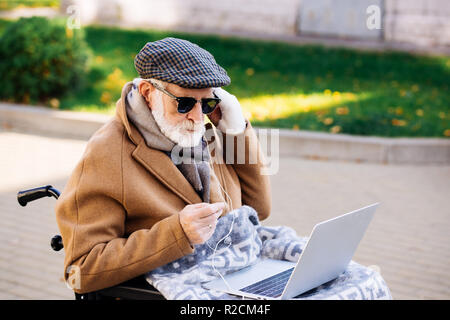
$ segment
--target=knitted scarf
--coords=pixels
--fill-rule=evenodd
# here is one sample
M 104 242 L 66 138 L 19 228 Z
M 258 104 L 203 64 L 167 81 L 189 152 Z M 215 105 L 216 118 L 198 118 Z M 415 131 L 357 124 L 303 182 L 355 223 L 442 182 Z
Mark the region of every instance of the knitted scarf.
M 182 148 L 163 134 L 154 118 L 152 113 L 145 100 L 139 92 L 138 85 L 142 78 L 134 79 L 132 88 L 126 98 L 126 110 L 128 119 L 137 129 L 143 137 L 148 147 L 159 150 L 167 154 L 172 161 L 192 186 L 199 195 L 203 202 L 209 203 L 210 193 L 209 187 L 210 179 L 209 154 L 206 141 L 202 138 L 199 144 L 191 148 Z M 180 161 L 180 159 L 186 159 L 189 161 Z

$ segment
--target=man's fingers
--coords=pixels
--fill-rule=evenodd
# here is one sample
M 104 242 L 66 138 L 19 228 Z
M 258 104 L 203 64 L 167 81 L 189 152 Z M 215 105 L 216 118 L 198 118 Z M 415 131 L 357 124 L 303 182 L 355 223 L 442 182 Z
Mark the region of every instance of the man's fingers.
M 210 221 L 216 220 L 220 217 L 223 211 L 222 209 L 220 210 L 212 213 L 208 215 L 198 219 L 200 221 L 203 223 L 203 221 L 208 220 L 212 220 Z
M 226 207 L 226 203 L 222 202 L 219 202 L 211 204 L 211 209 L 214 214 L 215 214 L 217 220 L 217 218 L 221 215 L 223 211 Z
M 196 208 L 195 209 L 194 213 L 193 211 L 193 216 L 195 216 L 195 218 L 200 219 L 208 216 L 212 214 L 214 211 L 211 210 L 210 205 L 202 207 Z
M 199 203 L 186 206 L 180 214 L 180 221 L 184 230 L 188 237 L 191 244 L 198 244 L 202 243 L 211 237 L 215 230 L 218 219 L 227 206 L 224 202 L 210 204 L 208 203 Z
M 226 203 L 224 202 L 217 202 L 210 205 L 215 209 L 213 210 L 217 211 L 223 209 L 225 209 L 226 205 Z
M 204 238 L 205 236 L 205 241 L 206 241 L 211 238 L 211 237 L 214 233 L 216 225 L 211 224 L 211 228 L 209 225 L 202 228 L 203 234 Z
M 189 206 L 192 206 L 192 208 L 201 208 L 206 207 L 210 205 L 211 204 L 203 202 L 201 203 L 197 203 Z
M 195 211 L 194 215 L 199 219 L 202 218 L 207 217 L 225 208 L 226 204 L 222 202 L 218 202 L 220 203 L 208 204 L 206 206 L 202 206 L 198 208 L 195 208 L 196 213 Z
M 199 225 L 204 226 L 208 226 L 210 225 L 215 226 L 217 223 L 217 216 L 214 214 L 213 214 L 209 216 L 198 220 Z

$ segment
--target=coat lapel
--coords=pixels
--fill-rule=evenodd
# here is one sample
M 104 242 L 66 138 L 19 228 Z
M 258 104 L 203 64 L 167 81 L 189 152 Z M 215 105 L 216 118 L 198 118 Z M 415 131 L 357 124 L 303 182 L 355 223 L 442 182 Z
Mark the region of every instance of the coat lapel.
M 198 203 L 202 202 L 202 200 L 191 185 L 178 169 L 169 158 L 166 154 L 158 150 L 152 149 L 141 143 L 137 147 L 132 154 L 133 158 L 140 163 L 158 179 L 172 191 L 179 196 L 185 201 L 190 204 Z

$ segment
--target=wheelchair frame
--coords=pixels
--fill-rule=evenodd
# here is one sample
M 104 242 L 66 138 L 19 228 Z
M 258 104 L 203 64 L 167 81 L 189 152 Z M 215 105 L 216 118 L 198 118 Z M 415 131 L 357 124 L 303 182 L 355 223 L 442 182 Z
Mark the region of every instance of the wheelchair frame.
M 80 294 L 74 292 L 76 300 L 166 300 L 161 293 L 146 281 L 143 275 L 140 276 L 118 285 L 111 287 L 88 293 Z M 17 199 L 20 205 L 24 207 L 30 202 L 45 197 L 53 197 L 57 200 L 60 195 L 59 191 L 50 185 L 19 191 L 17 195 Z M 49 243 L 54 251 L 60 251 L 63 247 L 62 237 L 59 235 L 54 235 Z

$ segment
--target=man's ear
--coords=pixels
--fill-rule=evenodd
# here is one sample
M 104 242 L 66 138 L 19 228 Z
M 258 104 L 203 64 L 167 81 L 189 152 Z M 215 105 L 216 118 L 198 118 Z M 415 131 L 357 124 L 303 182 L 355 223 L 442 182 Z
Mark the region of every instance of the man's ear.
M 151 97 L 151 94 L 155 88 L 154 89 L 153 85 L 146 81 L 141 81 L 138 86 L 139 92 L 144 98 L 149 105 Z

